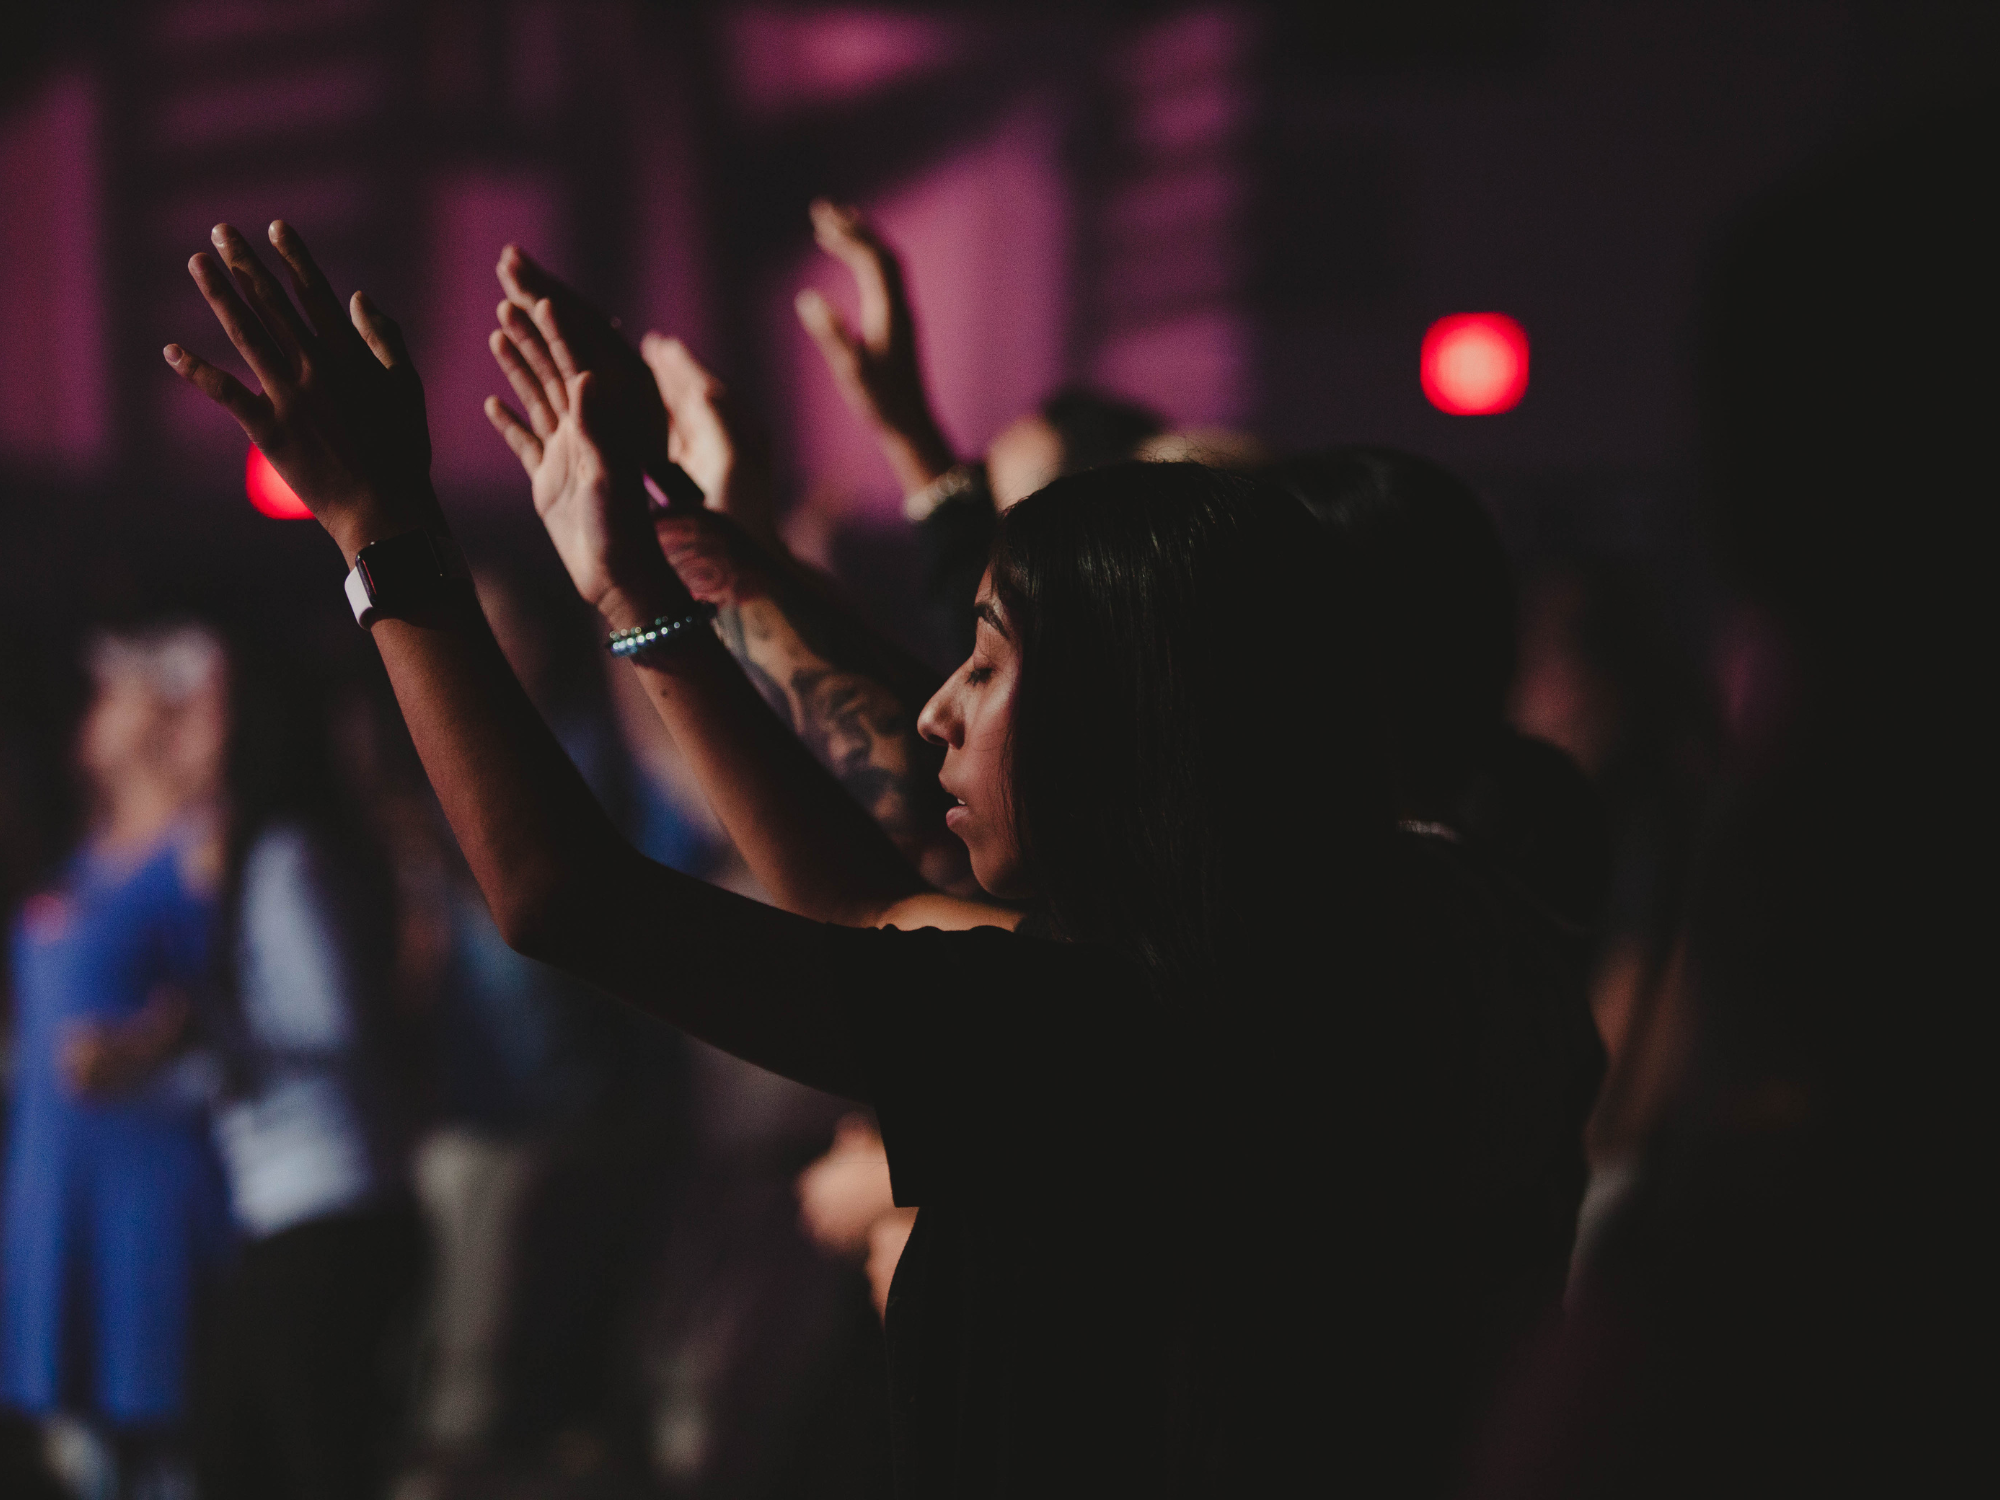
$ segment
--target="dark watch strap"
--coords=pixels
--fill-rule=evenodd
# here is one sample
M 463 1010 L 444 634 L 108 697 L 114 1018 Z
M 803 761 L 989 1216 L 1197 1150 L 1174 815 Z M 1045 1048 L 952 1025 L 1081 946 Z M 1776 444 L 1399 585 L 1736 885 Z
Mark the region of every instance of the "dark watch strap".
M 357 622 L 366 628 L 382 617 L 399 617 L 437 601 L 449 591 L 469 581 L 469 572 L 458 546 L 448 535 L 417 531 L 381 540 L 362 547 L 346 580 L 345 591 Z

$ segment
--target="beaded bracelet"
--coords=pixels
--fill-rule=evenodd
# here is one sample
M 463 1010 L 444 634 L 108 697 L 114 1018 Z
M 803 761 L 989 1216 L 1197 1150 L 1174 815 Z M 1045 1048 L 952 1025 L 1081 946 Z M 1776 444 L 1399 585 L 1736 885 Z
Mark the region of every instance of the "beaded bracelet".
M 614 657 L 631 658 L 672 644 L 691 630 L 710 621 L 718 613 L 714 603 L 695 603 L 691 613 L 679 616 L 662 616 L 643 626 L 615 632 L 606 641 L 607 648 Z

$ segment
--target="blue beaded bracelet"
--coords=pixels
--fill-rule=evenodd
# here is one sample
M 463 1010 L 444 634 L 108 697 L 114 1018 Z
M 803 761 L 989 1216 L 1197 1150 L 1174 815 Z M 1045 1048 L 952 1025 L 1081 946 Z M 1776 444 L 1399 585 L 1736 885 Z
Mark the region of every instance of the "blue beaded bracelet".
M 713 603 L 696 603 L 691 613 L 680 616 L 662 616 L 646 625 L 613 633 L 607 640 L 607 648 L 614 657 L 629 658 L 664 647 L 677 641 L 689 631 L 707 623 L 718 611 Z

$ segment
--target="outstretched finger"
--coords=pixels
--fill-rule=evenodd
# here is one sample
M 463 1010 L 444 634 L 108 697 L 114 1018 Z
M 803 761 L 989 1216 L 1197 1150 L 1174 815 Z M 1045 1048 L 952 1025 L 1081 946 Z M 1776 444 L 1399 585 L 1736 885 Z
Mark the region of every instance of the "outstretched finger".
M 354 337 L 353 327 L 344 315 L 341 303 L 298 232 L 286 221 L 274 220 L 268 228 L 269 241 L 285 265 L 307 319 L 320 338 L 330 342 L 345 343 Z
M 542 267 L 517 244 L 504 245 L 496 267 L 496 274 L 508 302 L 525 310 L 547 293 Z
M 496 329 L 489 336 L 489 348 L 527 414 L 536 437 L 546 442 L 559 425 L 559 416 L 549 405 L 542 387 L 529 369 L 512 342 L 502 330 Z
M 489 421 L 521 462 L 525 471 L 532 477 L 539 468 L 543 457 L 544 445 L 528 428 L 521 418 L 496 397 L 488 396 L 484 403 L 484 411 Z
M 264 397 L 251 392 L 232 375 L 176 344 L 167 344 L 162 354 L 173 370 L 231 415 L 253 441 L 262 444 L 269 435 L 272 413 L 270 402 Z
M 408 350 L 400 325 L 381 310 L 364 291 L 357 290 L 350 299 L 349 310 L 351 322 L 380 363 L 386 368 L 408 367 L 409 362 Z
M 897 321 L 906 315 L 900 265 L 894 254 L 855 208 L 834 205 L 823 198 L 812 205 L 812 218 L 817 244 L 843 262 L 855 279 L 859 296 L 859 323 L 862 336 L 872 348 L 885 346 Z
M 528 314 L 511 304 L 503 304 L 499 311 L 501 326 L 508 339 L 542 389 L 548 405 L 559 415 L 568 411 L 569 401 L 563 372 L 558 369 L 542 333 Z
M 188 263 L 189 272 L 223 329 L 267 394 L 290 383 L 294 377 L 285 359 L 273 343 L 263 323 L 244 302 L 233 279 L 217 258 L 200 251 Z
M 813 339 L 830 368 L 841 378 L 852 378 L 858 374 L 859 352 L 856 341 L 837 312 L 818 290 L 808 288 L 799 293 L 795 301 L 795 309 L 802 325 Z
M 525 312 L 531 310 L 537 302 L 546 298 L 580 301 L 573 290 L 516 244 L 508 244 L 503 249 L 495 271 L 508 300 Z
M 566 382 L 583 373 L 583 367 L 576 358 L 565 336 L 564 319 L 558 316 L 554 302 L 545 296 L 531 310 L 531 316 L 535 326 L 542 335 L 557 369 Z
M 720 382 L 694 358 L 680 339 L 649 331 L 641 341 L 640 352 L 654 376 L 662 401 L 676 421 L 691 403 L 711 404 L 723 389 Z
M 255 309 L 294 376 L 300 371 L 311 336 L 289 296 L 248 242 L 233 226 L 223 222 L 213 228 L 211 240 L 245 297 Z
M 693 358 L 681 340 L 650 332 L 641 340 L 641 354 L 653 375 L 656 387 L 669 416 L 671 449 L 669 456 L 677 463 L 687 463 L 690 443 L 704 453 L 725 455 L 732 466 L 737 445 L 726 408 L 726 387 Z

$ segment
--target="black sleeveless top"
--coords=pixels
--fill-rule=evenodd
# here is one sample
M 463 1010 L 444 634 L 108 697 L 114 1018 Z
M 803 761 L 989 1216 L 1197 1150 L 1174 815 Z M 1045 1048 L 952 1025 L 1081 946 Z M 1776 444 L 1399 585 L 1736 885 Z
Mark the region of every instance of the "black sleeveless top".
M 1006 1495 L 1112 1487 L 1116 1493 L 1250 1493 L 1269 1475 L 1369 1475 L 1373 1494 L 1443 1492 L 1500 1358 L 1560 1294 L 1584 1178 L 1579 1133 L 1602 1067 L 1575 952 L 1457 848 L 1408 837 L 1352 905 L 1282 932 L 1197 1016 L 1163 1006 L 1136 968 L 1107 952 L 994 929 L 961 933 L 829 930 L 829 966 L 868 1060 L 898 1203 L 922 1210 L 891 1290 L 887 1317 L 897 1494 Z

